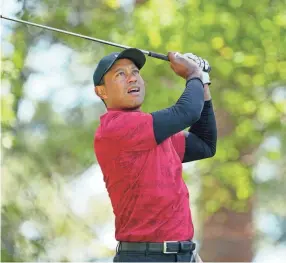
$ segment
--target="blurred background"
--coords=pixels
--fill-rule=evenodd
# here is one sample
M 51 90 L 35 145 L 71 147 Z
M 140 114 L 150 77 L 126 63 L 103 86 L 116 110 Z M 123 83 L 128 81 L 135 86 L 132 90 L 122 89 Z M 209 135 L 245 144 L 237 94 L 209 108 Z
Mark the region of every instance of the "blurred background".
M 184 165 L 184 176 L 190 192 L 190 200 L 195 226 L 195 240 L 198 244 L 201 256 L 204 261 L 248 262 L 252 261 L 267 262 L 285 262 L 286 248 L 286 16 L 286 0 L 218 0 L 214 1 L 198 0 L 42 0 L 1 0 L 1 14 L 131 46 L 165 54 L 169 51 L 192 52 L 207 59 L 212 66 L 211 78 L 212 82 L 211 89 L 218 125 L 218 140 L 216 157 Z M 112 261 L 117 242 L 114 237 L 114 217 L 101 172 L 93 151 L 93 137 L 101 114 L 105 113 L 104 104 L 94 95 L 92 74 L 101 57 L 118 49 L 89 41 L 1 19 L 1 257 L 3 261 Z M 170 106 L 178 99 L 186 84 L 172 72 L 168 63 L 147 57 L 147 63 L 141 72 L 148 88 L 143 111 L 150 112 Z

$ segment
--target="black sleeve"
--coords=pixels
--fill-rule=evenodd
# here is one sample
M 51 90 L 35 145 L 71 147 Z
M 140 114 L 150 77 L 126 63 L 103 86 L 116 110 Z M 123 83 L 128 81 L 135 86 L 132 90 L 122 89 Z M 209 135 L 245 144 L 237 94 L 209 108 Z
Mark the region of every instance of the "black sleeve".
M 186 139 L 186 146 L 184 158 L 182 163 L 208 158 L 214 156 L 216 151 L 217 135 L 217 130 L 215 117 L 213 109 L 212 101 L 206 101 L 200 119 L 189 129 L 189 133 Z
M 203 85 L 202 81 L 198 78 L 193 78 L 187 81 L 185 90 L 175 105 L 165 109 L 151 113 L 153 120 L 153 125 L 154 133 L 157 144 L 159 144 L 166 139 L 171 136 L 181 131 L 190 126 L 199 120 L 204 104 L 204 92 Z

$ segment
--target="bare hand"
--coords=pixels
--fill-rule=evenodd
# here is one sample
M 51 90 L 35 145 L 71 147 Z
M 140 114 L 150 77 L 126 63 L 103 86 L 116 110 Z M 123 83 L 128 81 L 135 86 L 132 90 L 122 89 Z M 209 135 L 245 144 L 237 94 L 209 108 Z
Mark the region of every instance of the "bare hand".
M 177 52 L 168 52 L 168 56 L 170 61 L 170 65 L 174 72 L 178 75 L 187 80 L 188 79 L 196 77 L 202 79 L 202 71 L 195 61 L 192 60 L 185 57 L 181 54 Z

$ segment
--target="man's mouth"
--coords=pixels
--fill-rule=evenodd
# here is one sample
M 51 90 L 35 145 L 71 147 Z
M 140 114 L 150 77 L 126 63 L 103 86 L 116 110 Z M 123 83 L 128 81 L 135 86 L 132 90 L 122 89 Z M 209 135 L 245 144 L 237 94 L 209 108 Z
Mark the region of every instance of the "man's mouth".
M 133 87 L 128 89 L 128 93 L 138 93 L 140 91 L 140 87 Z

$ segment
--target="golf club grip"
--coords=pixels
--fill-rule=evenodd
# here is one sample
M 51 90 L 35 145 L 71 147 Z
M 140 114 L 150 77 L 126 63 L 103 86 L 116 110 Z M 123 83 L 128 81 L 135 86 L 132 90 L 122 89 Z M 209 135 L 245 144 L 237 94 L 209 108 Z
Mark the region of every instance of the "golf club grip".
M 168 56 L 161 54 L 153 52 L 150 51 L 149 54 L 149 56 L 159 59 L 167 61 L 169 61 L 169 60 Z

